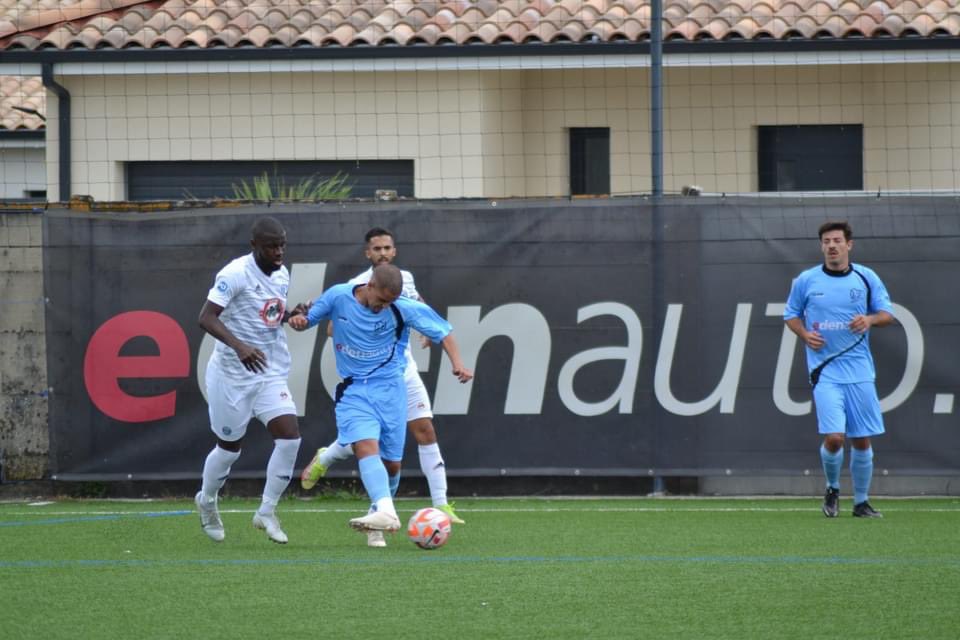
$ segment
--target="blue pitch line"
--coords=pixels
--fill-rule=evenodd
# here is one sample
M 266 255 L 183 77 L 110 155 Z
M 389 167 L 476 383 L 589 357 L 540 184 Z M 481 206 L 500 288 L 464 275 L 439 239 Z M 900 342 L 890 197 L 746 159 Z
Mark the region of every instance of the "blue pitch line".
M 749 564 L 774 565 L 897 566 L 931 566 L 960 569 L 960 559 L 865 558 L 777 556 L 614 556 L 610 557 L 588 556 L 507 556 L 493 557 L 471 556 L 432 556 L 425 557 L 385 559 L 381 557 L 336 559 L 321 558 L 283 559 L 198 559 L 164 560 L 104 559 L 0 561 L 0 569 L 87 568 L 119 567 L 138 568 L 193 566 L 216 566 L 231 567 L 254 566 L 315 566 L 319 565 L 368 566 L 427 564 L 482 563 L 501 564 L 597 563 L 604 564 L 641 563 Z
M 179 516 L 193 514 L 193 511 L 167 511 L 163 512 L 153 512 L 118 514 L 93 516 L 69 518 L 59 518 L 25 521 L 0 522 L 0 527 L 10 527 L 40 525 L 63 524 L 88 522 L 117 520 L 127 518 L 151 518 L 173 516 Z

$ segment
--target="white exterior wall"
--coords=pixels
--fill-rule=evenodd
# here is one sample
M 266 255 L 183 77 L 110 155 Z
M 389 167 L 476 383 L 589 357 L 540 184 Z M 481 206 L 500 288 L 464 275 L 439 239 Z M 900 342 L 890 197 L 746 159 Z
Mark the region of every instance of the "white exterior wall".
M 647 68 L 601 69 L 316 72 L 155 75 L 63 75 L 59 80 L 73 95 L 73 191 L 100 200 L 125 200 L 124 162 L 146 160 L 289 160 L 414 159 L 416 195 L 421 198 L 568 196 L 568 128 L 573 127 L 611 127 L 611 187 L 615 194 L 650 192 L 649 75 Z M 825 124 L 864 124 L 864 185 L 867 190 L 957 189 L 960 184 L 960 65 L 953 63 L 858 65 L 666 67 L 665 72 L 664 190 L 672 193 L 691 183 L 707 191 L 746 192 L 757 190 L 756 129 L 758 125 Z M 56 100 L 48 100 L 47 173 L 49 198 L 58 200 Z
M 34 145 L 32 140 L 26 145 L 19 141 L 12 141 L 0 139 L 0 200 L 24 198 L 27 191 L 43 190 L 47 188 L 47 181 L 43 141 L 38 141 Z

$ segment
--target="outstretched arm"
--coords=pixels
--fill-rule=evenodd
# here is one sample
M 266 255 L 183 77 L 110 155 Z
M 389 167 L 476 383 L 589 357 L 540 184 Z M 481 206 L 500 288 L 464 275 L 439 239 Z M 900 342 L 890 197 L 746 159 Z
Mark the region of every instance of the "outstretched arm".
M 208 300 L 206 300 L 201 310 L 198 319 L 198 323 L 205 331 L 231 348 L 236 352 L 238 357 L 246 369 L 252 372 L 263 372 L 266 366 L 266 357 L 263 352 L 243 342 L 233 335 L 219 318 L 224 308 L 220 306 Z
M 441 345 L 451 362 L 453 370 L 453 374 L 458 377 L 459 381 L 464 384 L 473 378 L 473 372 L 465 367 L 461 359 L 458 346 L 451 332 L 441 341 Z

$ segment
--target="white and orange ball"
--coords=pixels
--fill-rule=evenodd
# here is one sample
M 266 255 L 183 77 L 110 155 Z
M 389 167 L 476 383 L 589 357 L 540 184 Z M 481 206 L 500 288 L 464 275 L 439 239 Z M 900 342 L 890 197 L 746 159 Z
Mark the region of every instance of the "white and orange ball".
M 411 541 L 419 547 L 425 549 L 435 549 L 444 545 L 450 537 L 452 527 L 449 516 L 444 512 L 432 507 L 421 509 L 414 513 L 408 522 L 407 534 Z

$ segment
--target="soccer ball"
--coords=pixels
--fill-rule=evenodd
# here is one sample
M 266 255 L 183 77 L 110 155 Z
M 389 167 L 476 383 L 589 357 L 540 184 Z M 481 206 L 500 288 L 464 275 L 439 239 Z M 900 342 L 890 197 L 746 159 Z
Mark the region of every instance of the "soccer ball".
M 425 549 L 435 549 L 446 544 L 451 532 L 451 522 L 448 515 L 436 508 L 429 507 L 418 510 L 410 519 L 407 528 L 407 534 L 411 541 L 419 547 Z

